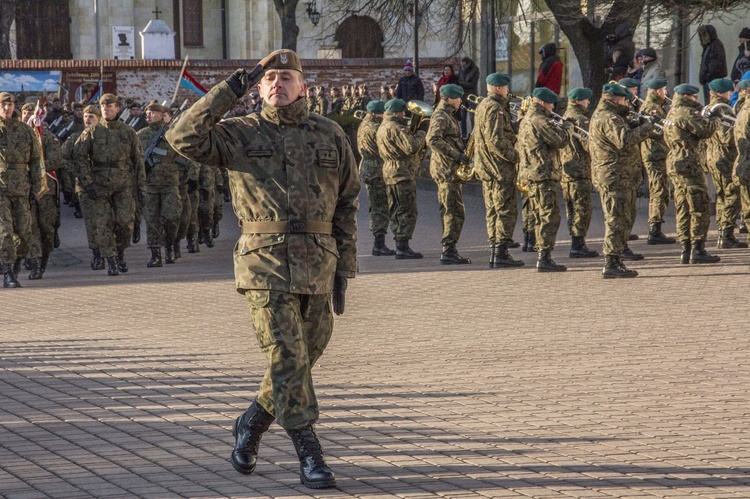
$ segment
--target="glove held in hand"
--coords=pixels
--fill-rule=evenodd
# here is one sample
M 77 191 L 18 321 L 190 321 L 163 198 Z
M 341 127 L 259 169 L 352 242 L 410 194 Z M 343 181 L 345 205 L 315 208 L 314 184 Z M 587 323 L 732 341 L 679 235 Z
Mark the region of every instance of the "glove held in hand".
M 344 276 L 336 275 L 334 278 L 334 283 L 332 296 L 333 310 L 336 315 L 341 315 L 344 313 L 345 305 L 345 293 L 347 286 L 347 278 Z

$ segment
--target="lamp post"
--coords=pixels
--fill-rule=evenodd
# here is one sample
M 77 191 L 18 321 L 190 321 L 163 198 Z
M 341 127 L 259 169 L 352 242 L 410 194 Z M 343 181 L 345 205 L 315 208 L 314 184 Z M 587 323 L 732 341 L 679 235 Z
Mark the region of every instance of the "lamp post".
M 316 0 L 311 1 L 306 3 L 306 12 L 311 22 L 315 26 L 317 26 L 319 22 L 321 14 L 317 9 Z
M 414 26 L 414 58 L 413 62 L 414 70 L 415 75 L 419 76 L 419 14 L 418 0 L 414 0 L 413 4 Z

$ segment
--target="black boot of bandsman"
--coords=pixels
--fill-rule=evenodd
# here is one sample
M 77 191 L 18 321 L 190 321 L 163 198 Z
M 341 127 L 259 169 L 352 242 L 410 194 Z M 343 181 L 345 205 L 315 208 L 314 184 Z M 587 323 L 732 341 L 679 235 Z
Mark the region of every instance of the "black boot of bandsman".
M 603 278 L 630 278 L 635 277 L 638 275 L 637 271 L 627 269 L 618 255 L 605 255 L 605 265 L 602 274 Z
M 165 256 L 164 263 L 169 264 L 174 264 L 175 262 L 174 247 L 172 243 L 171 242 L 167 242 L 165 249 Z
M 387 247 L 385 243 L 385 234 L 379 234 L 374 236 L 375 238 L 374 245 L 372 251 L 372 256 L 394 256 L 397 252 Z
M 14 277 L 17 281 L 18 278 L 21 266 L 21 260 L 19 259 L 17 260 L 16 260 L 12 267 L 13 275 L 14 273 Z
M 243 474 L 252 474 L 256 466 L 260 441 L 262 436 L 268 429 L 273 422 L 275 418 L 258 404 L 256 399 L 245 412 L 235 420 L 232 431 L 233 436 L 236 438 L 235 445 L 230 458 L 233 467 L 239 472 Z
M 3 264 L 2 268 L 4 276 L 3 287 L 6 288 L 18 288 L 22 287 L 15 276 L 13 272 L 13 266 L 10 264 Z
M 162 263 L 161 250 L 158 246 L 150 248 L 151 252 L 151 258 L 147 264 L 147 268 L 153 268 L 162 267 Z
M 673 244 L 677 241 L 674 238 L 666 236 L 662 231 L 661 227 L 663 223 L 659 222 L 655 222 L 650 224 L 650 228 L 648 237 L 647 244 L 652 245 Z
M 682 240 L 681 243 L 681 251 L 680 264 L 689 264 L 690 262 L 691 244 L 691 240 Z
M 536 266 L 538 272 L 562 272 L 567 270 L 566 266 L 555 263 L 551 256 L 551 252 L 547 250 L 540 250 L 538 254 L 538 260 Z
M 408 239 L 405 239 L 396 241 L 397 247 L 395 257 L 395 259 L 419 259 L 423 258 L 423 254 L 414 251 L 410 248 Z
M 176 260 L 182 258 L 181 249 L 181 243 L 178 239 L 173 245 L 174 259 Z
M 92 250 L 93 256 L 91 262 L 91 270 L 104 270 L 105 266 L 104 259 L 101 255 L 100 250 Z
M 690 264 L 714 263 L 718 263 L 720 260 L 720 256 L 712 255 L 705 250 L 705 241 L 693 241 L 692 246 L 690 257 Z
M 497 244 L 491 267 L 494 268 L 500 268 L 519 267 L 524 266 L 524 262 L 520 260 L 516 260 L 512 258 L 508 251 L 509 246 L 502 244 Z
M 119 251 L 118 254 L 117 259 L 117 263 L 118 269 L 120 273 L 127 273 L 129 269 L 127 264 L 124 258 L 124 251 Z
M 42 279 L 43 275 L 41 268 L 41 259 L 37 258 L 28 259 L 30 267 L 30 273 L 28 277 L 29 280 L 37 280 Z
M 462 257 L 458 252 L 455 244 L 443 245 L 442 252 L 440 257 L 440 261 L 442 265 L 458 264 L 470 264 L 471 260 L 467 258 Z
M 300 482 L 309 488 L 316 489 L 331 488 L 336 486 L 335 476 L 324 460 L 322 448 L 311 424 L 304 428 L 297 430 L 286 430 L 291 438 L 298 456 L 300 463 Z
M 118 261 L 117 257 L 107 257 L 106 260 L 107 261 L 108 273 L 109 276 L 117 276 L 120 274 L 118 266 Z
M 489 247 L 490 251 L 489 264 L 489 268 L 495 268 L 495 260 L 497 249 L 497 244 L 493 243 L 490 243 Z
M 594 250 L 590 250 L 586 245 L 584 236 L 572 236 L 572 241 L 571 248 L 569 252 L 569 258 L 591 258 L 599 256 L 598 252 Z
M 736 239 L 734 235 L 734 227 L 727 227 L 720 230 L 717 244 L 717 248 L 722 249 L 748 248 L 748 242 L 742 242 Z
M 645 258 L 642 254 L 633 252 L 626 243 L 625 249 L 623 251 L 621 258 L 622 260 L 626 260 L 635 261 L 642 260 Z

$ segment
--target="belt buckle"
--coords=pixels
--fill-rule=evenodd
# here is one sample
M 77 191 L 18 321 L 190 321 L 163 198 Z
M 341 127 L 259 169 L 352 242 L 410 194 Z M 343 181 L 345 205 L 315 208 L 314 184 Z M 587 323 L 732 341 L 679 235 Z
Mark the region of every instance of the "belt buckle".
M 289 227 L 290 233 L 302 233 L 306 232 L 306 226 L 305 221 L 295 220 L 289 222 Z

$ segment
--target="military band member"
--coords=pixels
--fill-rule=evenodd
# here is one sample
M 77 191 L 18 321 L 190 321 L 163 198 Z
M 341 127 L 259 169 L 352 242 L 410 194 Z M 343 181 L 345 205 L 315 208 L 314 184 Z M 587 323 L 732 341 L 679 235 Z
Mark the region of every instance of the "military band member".
M 641 113 L 642 102 L 639 96 L 640 81 L 633 78 L 622 78 L 617 83 L 626 88 L 629 93 L 628 98 L 628 104 L 631 112 L 626 118 L 630 123 L 631 129 L 640 126 L 642 118 L 636 116 Z M 641 175 L 634 179 L 634 188 L 636 191 L 636 198 L 641 194 L 646 195 L 642 190 L 647 181 L 647 173 L 641 164 Z M 644 258 L 643 255 L 633 253 L 628 246 L 623 252 L 622 259 L 631 260 L 639 260 Z M 632 218 L 634 224 L 637 213 L 637 207 L 633 203 L 632 210 L 633 208 Z M 637 234 L 631 233 L 628 238 L 629 241 L 640 239 Z
M 383 162 L 379 155 L 377 143 L 377 130 L 382 122 L 386 104 L 380 101 L 371 101 L 367 106 L 367 113 L 357 131 L 357 148 L 361 156 L 360 169 L 360 178 L 364 182 L 369 202 L 370 229 L 374 237 L 374 243 L 372 251 L 372 256 L 394 256 L 396 252 L 386 246 L 385 239 L 390 220 L 389 215 L 387 191 L 383 176 Z
M 538 251 L 537 272 L 559 272 L 567 270 L 565 266 L 556 263 L 551 257 L 561 219 L 557 198 L 557 193 L 561 177 L 560 171 L 556 164 L 557 150 L 565 146 L 569 140 L 569 134 L 563 124 L 556 124 L 550 117 L 558 98 L 554 92 L 541 86 L 532 92 L 533 100 L 529 112 L 523 119 L 519 128 L 517 148 L 520 154 L 520 179 L 529 189 L 529 198 L 532 204 L 536 220 L 536 249 Z
M 750 106 L 744 105 L 739 105 L 740 102 L 745 103 L 750 95 L 750 80 L 741 80 L 738 84 L 739 97 L 735 108 L 737 114 L 734 131 L 735 144 L 738 152 L 733 169 L 733 180 L 740 186 L 740 190 L 742 197 L 742 207 L 745 220 L 750 220 Z
M 667 119 L 675 124 L 666 126 L 663 133 L 669 150 L 667 158 L 667 171 L 675 189 L 676 221 L 677 231 L 681 246 L 681 264 L 714 263 L 721 261 L 719 257 L 708 253 L 704 248 L 710 223 L 709 200 L 706 179 L 699 156 L 700 141 L 709 138 L 722 126 L 718 116 L 707 118 L 701 115 L 702 106 L 697 101 L 698 87 L 687 84 L 681 84 L 674 88 L 675 95 Z
M 622 261 L 627 248 L 627 242 L 633 226 L 636 200 L 635 187 L 641 176 L 641 163 L 639 145 L 652 131 L 654 125 L 649 121 L 632 129 L 627 117 L 629 112 L 628 100 L 630 95 L 627 89 L 618 84 L 604 84 L 602 98 L 591 118 L 589 140 L 593 182 L 601 197 L 601 204 L 604 212 L 605 232 L 603 248 L 605 263 L 602 273 L 604 278 L 624 278 L 638 276 L 637 272 L 626 268 Z
M 404 115 L 407 107 L 406 102 L 401 99 L 392 99 L 385 104 L 385 115 L 376 135 L 379 155 L 383 160 L 383 172 L 388 196 L 389 214 L 396 243 L 396 259 L 418 259 L 423 258 L 422 254 L 411 249 L 409 244 L 416 226 L 418 211 L 416 197 L 416 177 L 419 167 L 419 153 L 426 145 L 426 129 L 430 122 L 423 120 L 419 129 L 413 135 L 407 127 L 407 121 Z
M 585 238 L 589 229 L 592 215 L 591 195 L 592 191 L 591 168 L 587 137 L 580 135 L 584 132 L 570 133 L 570 141 L 559 151 L 562 170 L 561 186 L 565 203 L 569 233 L 572 239 L 571 248 L 568 255 L 572 258 L 590 258 L 598 256 L 598 252 L 589 249 L 586 244 Z M 568 92 L 569 103 L 563 118 L 570 121 L 582 130 L 588 131 L 590 122 L 589 109 L 589 100 L 593 92 L 587 88 L 574 88 Z
M 518 156 L 515 146 L 517 139 L 513 125 L 508 100 L 510 76 L 504 73 L 493 73 L 486 77 L 487 98 L 483 99 L 478 105 L 475 112 L 475 126 L 472 135 L 474 143 L 473 148 L 474 170 L 477 178 L 481 181 L 486 214 L 486 223 L 490 253 L 489 268 L 519 267 L 524 265 L 523 261 L 513 259 L 507 250 L 513 241 L 513 234 L 518 218 L 516 183 Z
M 665 235 L 662 230 L 664 216 L 669 200 L 669 188 L 666 167 L 666 160 L 668 149 L 662 133 L 655 129 L 640 145 L 641 158 L 647 173 L 649 192 L 649 232 L 647 245 L 675 244 L 676 240 Z M 642 114 L 662 119 L 666 118 L 667 94 L 666 96 L 668 80 L 660 78 L 650 79 L 647 85 L 647 94 L 641 110 Z

